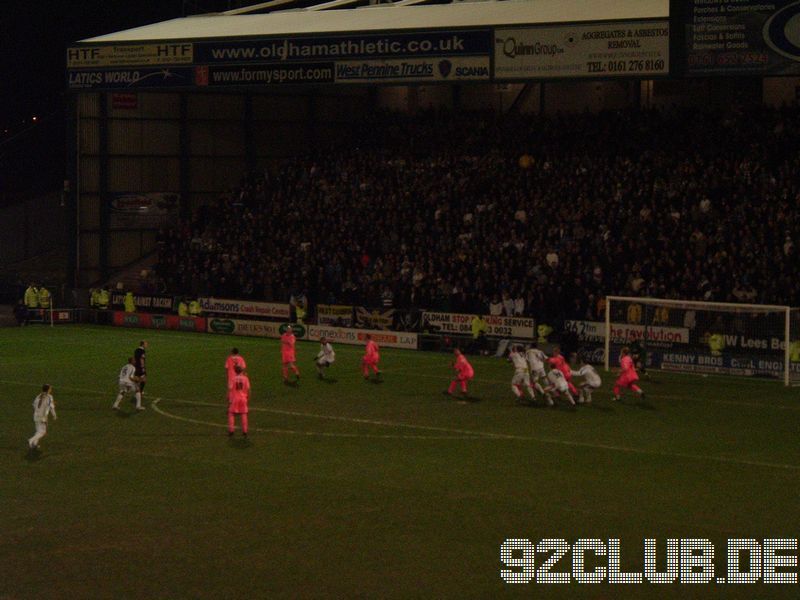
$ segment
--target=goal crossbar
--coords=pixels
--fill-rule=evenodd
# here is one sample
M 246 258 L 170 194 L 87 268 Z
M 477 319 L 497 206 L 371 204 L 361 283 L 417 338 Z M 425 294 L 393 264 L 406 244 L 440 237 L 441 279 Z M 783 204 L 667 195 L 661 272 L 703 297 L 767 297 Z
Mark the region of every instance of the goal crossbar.
M 778 313 L 784 315 L 784 340 L 785 344 L 783 366 L 784 370 L 783 377 L 785 386 L 791 385 L 791 372 L 790 368 L 791 358 L 791 320 L 792 312 L 799 310 L 785 305 L 773 305 L 675 300 L 645 297 L 607 296 L 605 306 L 605 338 L 604 367 L 607 372 L 610 368 L 611 330 L 611 302 L 628 302 L 651 306 L 681 307 L 690 310 L 705 310 L 712 309 L 738 313 Z

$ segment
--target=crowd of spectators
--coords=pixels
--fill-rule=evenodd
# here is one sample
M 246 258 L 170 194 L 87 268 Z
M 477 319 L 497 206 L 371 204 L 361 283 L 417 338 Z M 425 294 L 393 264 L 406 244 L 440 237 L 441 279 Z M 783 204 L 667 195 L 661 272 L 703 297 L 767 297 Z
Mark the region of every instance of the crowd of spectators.
M 376 114 L 360 122 L 359 128 L 325 147 L 244 180 L 240 188 L 199 209 L 160 236 L 161 248 L 157 271 L 173 292 L 284 301 L 303 292 L 312 304 L 323 303 L 529 315 L 544 319 L 599 317 L 605 294 L 800 305 L 800 263 L 794 238 L 800 234 L 800 111 L 759 108 L 711 112 L 696 109 L 634 110 L 552 117 L 466 113 Z

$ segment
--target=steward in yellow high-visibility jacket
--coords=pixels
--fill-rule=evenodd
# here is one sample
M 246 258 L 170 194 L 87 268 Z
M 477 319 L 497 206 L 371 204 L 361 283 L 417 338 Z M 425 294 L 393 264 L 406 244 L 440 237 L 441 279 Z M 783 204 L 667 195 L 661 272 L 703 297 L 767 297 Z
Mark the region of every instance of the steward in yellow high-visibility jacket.
M 24 303 L 28 309 L 33 309 L 38 308 L 38 304 L 39 300 L 38 290 L 35 284 L 31 283 L 24 293 Z

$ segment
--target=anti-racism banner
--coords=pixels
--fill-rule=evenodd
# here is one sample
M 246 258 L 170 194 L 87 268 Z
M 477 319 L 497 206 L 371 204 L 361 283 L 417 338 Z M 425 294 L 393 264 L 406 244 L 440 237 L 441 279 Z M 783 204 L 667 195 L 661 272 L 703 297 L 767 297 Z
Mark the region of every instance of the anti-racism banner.
M 172 312 L 175 307 L 175 299 L 173 296 L 159 295 L 150 295 L 134 294 L 133 297 L 136 310 L 142 312 Z M 125 293 L 117 292 L 112 292 L 111 297 L 111 306 L 115 308 L 124 308 Z
M 307 339 L 317 341 L 324 337 L 333 344 L 340 343 L 354 345 L 366 345 L 366 334 L 371 335 L 372 339 L 381 347 L 386 347 L 408 349 L 418 349 L 418 337 L 417 333 L 345 328 L 311 325 L 307 329 Z
M 163 315 L 148 313 L 128 313 L 120 311 L 114 311 L 112 321 L 114 325 L 125 327 L 146 328 L 172 330 L 206 332 L 206 319 L 197 317 L 180 317 L 176 315 Z
M 344 327 L 351 327 L 353 324 L 353 315 L 354 307 L 346 305 L 335 305 L 319 304 L 317 307 L 317 320 L 320 325 L 330 325 Z
M 290 307 L 288 303 L 277 303 L 259 302 L 244 300 L 223 299 L 212 297 L 200 297 L 198 301 L 204 313 L 215 313 L 231 315 L 251 316 L 284 320 L 289 320 L 290 316 Z
M 718 74 L 785 75 L 800 74 L 800 1 L 792 0 L 673 0 L 670 8 L 673 26 L 676 34 L 682 64 L 677 69 L 687 75 L 704 76 Z
M 611 77 L 638 77 L 669 74 L 670 29 L 669 21 L 665 20 L 607 22 L 576 25 L 541 26 L 497 29 L 495 33 L 494 62 L 494 77 L 498 80 L 515 80 L 552 78 Z
M 616 344 L 629 343 L 636 341 L 646 341 L 648 345 L 662 345 L 681 344 L 685 345 L 690 343 L 690 330 L 686 328 L 653 326 L 611 323 L 611 342 Z M 606 336 L 606 327 L 604 322 L 567 320 L 564 324 L 565 330 L 576 334 L 580 342 L 589 343 L 604 343 Z
M 364 307 L 356 307 L 355 312 L 355 326 L 367 329 L 373 329 L 388 330 L 393 328 L 394 320 L 394 309 L 371 309 Z
M 487 336 L 520 339 L 534 339 L 535 335 L 534 319 L 525 317 L 512 317 L 485 315 L 481 317 L 487 322 Z M 447 313 L 426 311 L 423 314 L 423 327 L 428 328 L 438 333 L 445 333 L 465 335 L 472 335 L 472 322 L 474 314 Z
M 208 318 L 207 331 L 210 333 L 234 335 L 275 338 L 280 338 L 281 334 L 281 323 L 276 322 L 219 318 Z M 298 332 L 295 332 L 296 337 L 303 337 L 298 335 Z
M 116 193 L 110 196 L 109 225 L 110 229 L 157 229 L 171 222 L 177 217 L 179 206 L 180 195 L 176 193 L 162 192 L 152 192 L 142 193 L 137 192 L 133 193 Z

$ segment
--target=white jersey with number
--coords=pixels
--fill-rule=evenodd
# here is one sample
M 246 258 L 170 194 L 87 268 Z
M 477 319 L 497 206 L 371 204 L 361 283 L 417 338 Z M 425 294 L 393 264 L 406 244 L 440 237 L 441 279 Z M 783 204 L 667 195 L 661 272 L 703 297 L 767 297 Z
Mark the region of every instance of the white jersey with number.
M 544 364 L 547 358 L 544 352 L 537 348 L 532 348 L 527 350 L 526 354 L 526 358 L 531 374 L 537 377 L 545 377 L 544 368 Z
M 131 378 L 135 375 L 135 369 L 134 365 L 130 364 L 126 364 L 121 368 L 119 375 L 119 386 L 126 386 L 133 385 L 134 383 Z
M 572 371 L 573 376 L 580 376 L 584 378 L 585 383 L 594 388 L 599 388 L 602 383 L 601 378 L 592 365 L 584 365 L 577 371 Z
M 51 394 L 41 393 L 34 398 L 33 405 L 34 412 L 33 416 L 33 420 L 37 422 L 46 423 L 50 415 L 56 418 L 54 400 Z
M 567 392 L 569 388 L 568 387 L 566 380 L 562 372 L 557 369 L 551 369 L 547 374 L 547 378 L 553 387 L 560 392 Z
M 325 343 L 320 346 L 320 351 L 317 356 L 318 362 L 332 364 L 335 360 L 335 351 L 330 343 Z

